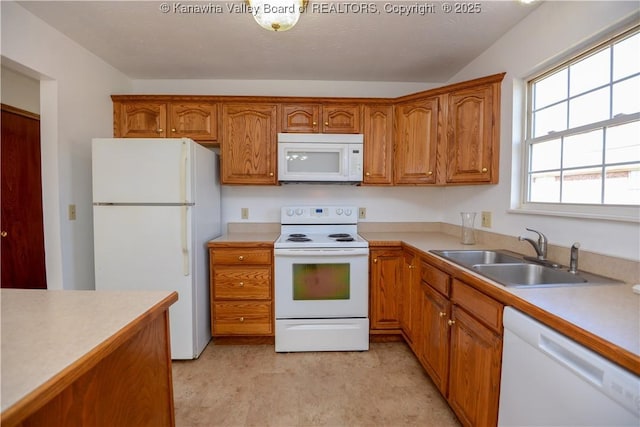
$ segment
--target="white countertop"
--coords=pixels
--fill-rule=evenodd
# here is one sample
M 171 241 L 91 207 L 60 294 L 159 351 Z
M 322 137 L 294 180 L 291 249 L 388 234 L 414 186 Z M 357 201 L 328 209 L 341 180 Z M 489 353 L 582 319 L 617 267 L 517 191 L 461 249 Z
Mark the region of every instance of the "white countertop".
M 31 393 L 61 376 L 72 366 L 80 361 L 102 344 L 121 332 L 126 327 L 162 304 L 166 304 L 172 293 L 168 291 L 135 291 L 119 292 L 26 290 L 2 289 L 0 294 L 1 328 L 0 354 L 1 358 L 1 408 L 3 412 Z

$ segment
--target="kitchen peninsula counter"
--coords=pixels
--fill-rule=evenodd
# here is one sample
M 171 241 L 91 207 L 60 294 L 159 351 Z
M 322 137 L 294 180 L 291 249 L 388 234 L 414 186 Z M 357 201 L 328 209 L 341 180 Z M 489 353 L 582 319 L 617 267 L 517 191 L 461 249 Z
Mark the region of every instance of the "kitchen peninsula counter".
M 490 296 L 531 316 L 630 370 L 640 375 L 640 295 L 633 293 L 631 283 L 607 285 L 588 285 L 545 288 L 531 288 L 527 289 L 506 287 L 476 273 L 428 252 L 437 249 L 507 249 L 500 242 L 493 243 L 479 243 L 475 245 L 462 245 L 458 236 L 439 232 L 361 232 L 362 236 L 369 241 L 372 247 L 402 244 L 418 250 L 441 265 L 447 265 L 472 279 L 472 283 Z M 602 272 L 590 271 L 597 274 Z
M 119 292 L 25 290 L 3 289 L 0 294 L 2 315 L 1 365 L 1 417 L 3 426 L 19 425 L 26 420 L 28 425 L 66 425 L 173 426 L 174 422 L 168 318 L 168 308 L 179 298 L 175 292 L 163 291 L 141 291 Z

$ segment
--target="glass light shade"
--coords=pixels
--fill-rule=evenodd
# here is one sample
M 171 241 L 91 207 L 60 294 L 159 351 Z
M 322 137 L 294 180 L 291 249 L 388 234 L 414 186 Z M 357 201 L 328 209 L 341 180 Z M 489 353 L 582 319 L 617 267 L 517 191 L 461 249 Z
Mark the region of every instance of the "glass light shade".
M 301 12 L 304 7 L 303 0 L 249 0 L 253 16 L 257 23 L 265 29 L 275 31 L 287 31 L 297 24 Z

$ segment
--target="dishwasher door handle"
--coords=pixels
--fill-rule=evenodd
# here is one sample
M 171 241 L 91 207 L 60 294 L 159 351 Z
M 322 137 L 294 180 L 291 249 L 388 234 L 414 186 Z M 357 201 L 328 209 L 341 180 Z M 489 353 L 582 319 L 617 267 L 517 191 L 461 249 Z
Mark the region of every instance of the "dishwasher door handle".
M 555 340 L 541 333 L 538 347 L 544 352 L 555 360 L 568 368 L 586 380 L 598 387 L 602 387 L 604 383 L 604 370 L 585 360 L 573 351 Z

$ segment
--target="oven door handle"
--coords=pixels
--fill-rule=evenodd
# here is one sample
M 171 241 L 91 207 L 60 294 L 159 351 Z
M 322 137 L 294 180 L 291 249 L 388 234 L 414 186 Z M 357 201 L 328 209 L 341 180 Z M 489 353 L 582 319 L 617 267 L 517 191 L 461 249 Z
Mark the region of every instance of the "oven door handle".
M 292 256 L 301 257 L 324 256 L 369 256 L 369 248 L 324 248 L 320 249 L 312 248 L 307 249 L 274 249 L 274 256 Z

